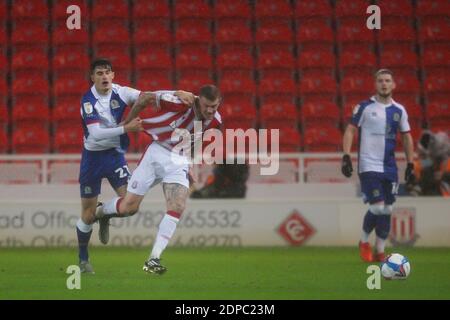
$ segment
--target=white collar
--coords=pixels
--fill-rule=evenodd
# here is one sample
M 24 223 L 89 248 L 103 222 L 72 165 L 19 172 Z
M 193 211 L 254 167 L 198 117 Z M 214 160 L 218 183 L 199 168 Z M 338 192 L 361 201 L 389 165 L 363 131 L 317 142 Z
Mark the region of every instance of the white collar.
M 110 98 L 112 93 L 112 88 L 109 93 L 105 95 L 101 94 L 96 90 L 95 85 L 92 85 L 91 90 L 91 91 L 96 99 L 98 100 L 101 99 L 105 99 Z

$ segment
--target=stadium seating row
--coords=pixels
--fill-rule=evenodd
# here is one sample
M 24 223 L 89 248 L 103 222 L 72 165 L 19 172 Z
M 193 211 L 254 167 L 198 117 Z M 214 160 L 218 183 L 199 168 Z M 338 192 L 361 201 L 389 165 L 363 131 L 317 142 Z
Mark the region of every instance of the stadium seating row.
M 175 87 L 196 91 L 205 82 L 216 82 L 226 97 L 222 109 L 227 127 L 283 127 L 281 138 L 283 151 L 334 151 L 341 142 L 333 141 L 351 113 L 351 107 L 368 96 L 374 86 L 370 74 L 378 67 L 388 67 L 394 70 L 397 82 L 396 99 L 407 106 L 411 122 L 418 128 L 422 126 L 448 130 L 450 85 L 447 74 L 450 69 L 449 1 L 445 0 L 415 1 L 406 0 L 390 1 L 332 0 L 305 1 L 273 0 L 240 1 L 196 0 L 147 1 L 115 0 L 16 0 L 12 6 L 10 1 L 0 0 L 0 72 L 9 76 L 0 78 L 0 152 L 67 152 L 79 150 L 80 133 L 72 128 L 79 128 L 79 97 L 88 87 L 87 70 L 91 57 L 108 56 L 116 69 L 116 82 L 150 90 Z M 379 4 L 383 13 L 383 28 L 377 31 L 369 31 L 361 17 L 369 4 Z M 65 26 L 67 5 L 80 5 L 83 30 L 68 30 Z M 142 138 L 134 138 L 133 151 L 140 150 Z M 42 144 L 32 138 L 37 136 Z

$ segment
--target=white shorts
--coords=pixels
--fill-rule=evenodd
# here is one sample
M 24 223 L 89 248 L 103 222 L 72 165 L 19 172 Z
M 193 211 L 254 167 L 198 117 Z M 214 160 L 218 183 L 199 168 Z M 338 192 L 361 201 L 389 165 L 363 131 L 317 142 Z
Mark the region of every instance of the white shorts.
M 144 195 L 154 186 L 161 182 L 166 183 L 177 183 L 189 188 L 189 162 L 187 158 L 176 154 L 163 147 L 154 141 L 146 150 L 138 166 L 134 171 L 128 183 L 127 191 L 139 195 Z

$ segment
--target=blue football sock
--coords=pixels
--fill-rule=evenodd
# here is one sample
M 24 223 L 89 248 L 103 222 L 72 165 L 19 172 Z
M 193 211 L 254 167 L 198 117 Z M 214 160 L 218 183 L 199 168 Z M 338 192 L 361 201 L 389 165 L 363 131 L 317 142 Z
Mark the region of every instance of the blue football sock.
M 386 240 L 388 237 L 390 230 L 391 219 L 391 215 L 384 214 L 382 215 L 377 216 L 376 230 L 375 230 L 377 237 L 382 238 L 380 239 Z
M 78 227 L 76 228 L 77 232 L 78 241 L 79 249 L 79 257 L 80 261 L 88 261 L 89 259 L 88 248 L 88 244 L 92 233 L 92 229 L 88 232 L 82 232 Z
M 377 216 L 368 210 L 364 217 L 363 224 L 363 231 L 367 233 L 368 234 L 370 234 L 376 226 L 377 224 Z

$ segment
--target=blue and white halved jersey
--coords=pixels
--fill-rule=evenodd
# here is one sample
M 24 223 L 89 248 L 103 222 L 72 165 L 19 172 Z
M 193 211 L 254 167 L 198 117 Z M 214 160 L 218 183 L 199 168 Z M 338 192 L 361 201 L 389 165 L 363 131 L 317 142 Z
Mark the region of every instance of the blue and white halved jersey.
M 391 174 L 397 176 L 397 168 L 395 159 L 396 137 L 398 132 L 406 133 L 410 131 L 410 126 L 408 122 L 408 116 L 404 107 L 398 103 L 392 100 L 390 104 L 383 104 L 375 100 L 372 96 L 369 100 L 362 102 L 354 108 L 351 123 L 359 128 L 359 142 L 358 163 L 359 173 L 368 172 L 381 172 Z
M 91 136 L 87 127 L 89 124 L 98 123 L 101 128 L 111 128 L 116 127 L 121 122 L 126 106 L 131 105 L 136 101 L 141 91 L 132 88 L 119 86 L 121 85 L 112 84 L 112 89 L 108 95 L 102 95 L 98 93 L 94 85 L 83 95 L 81 102 L 81 114 L 83 123 L 84 137 L 84 148 L 91 151 L 100 151 L 114 148 L 121 153 L 125 152 L 129 144 L 129 139 L 127 133 L 117 136 L 98 140 Z

